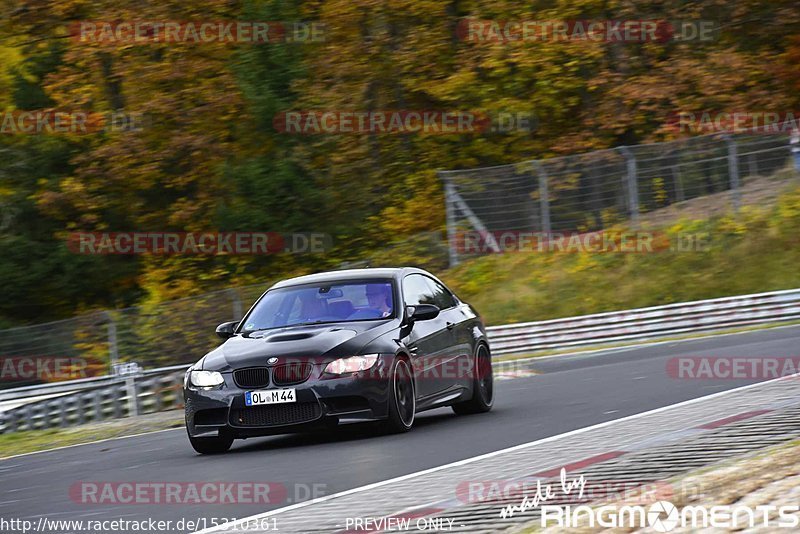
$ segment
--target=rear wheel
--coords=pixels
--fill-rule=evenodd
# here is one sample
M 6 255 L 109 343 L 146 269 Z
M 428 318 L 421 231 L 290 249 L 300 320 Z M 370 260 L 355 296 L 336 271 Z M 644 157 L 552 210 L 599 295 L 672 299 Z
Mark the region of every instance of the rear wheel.
M 396 359 L 391 375 L 388 405 L 388 418 L 385 424 L 385 429 L 390 432 L 395 433 L 408 432 L 411 428 L 414 421 L 416 408 L 415 387 L 411 370 L 409 363 L 404 359 Z
M 452 409 L 457 414 L 462 415 L 489 412 L 493 404 L 493 375 L 491 361 L 491 357 L 488 348 L 482 344 L 477 347 L 474 364 L 473 391 L 472 399 L 452 405 Z
M 220 454 L 228 451 L 232 444 L 234 439 L 231 435 L 222 434 L 218 437 L 195 437 L 189 436 L 189 441 L 196 452 L 203 454 Z

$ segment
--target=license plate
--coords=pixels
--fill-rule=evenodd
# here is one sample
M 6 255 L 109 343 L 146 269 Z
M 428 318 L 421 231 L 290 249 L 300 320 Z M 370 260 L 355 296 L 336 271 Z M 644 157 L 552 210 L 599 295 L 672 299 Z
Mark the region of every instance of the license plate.
M 295 388 L 291 389 L 268 390 L 258 391 L 249 391 L 245 393 L 245 404 L 248 406 L 252 406 L 268 404 L 287 403 L 296 402 Z

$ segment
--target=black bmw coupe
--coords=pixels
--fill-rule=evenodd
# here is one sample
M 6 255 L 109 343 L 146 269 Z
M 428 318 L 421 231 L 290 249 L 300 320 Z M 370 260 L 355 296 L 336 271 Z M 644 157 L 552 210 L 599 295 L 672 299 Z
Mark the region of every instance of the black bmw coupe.
M 490 411 L 493 403 L 493 384 L 490 351 L 482 319 L 470 305 L 461 301 L 435 276 L 416 268 L 346 270 L 303 276 L 276 283 L 257 300 L 241 321 L 222 323 L 215 332 L 226 341 L 188 369 L 184 383 L 186 426 L 192 447 L 202 454 L 227 452 L 234 439 L 305 431 L 354 422 L 379 421 L 390 432 L 410 431 L 417 412 L 450 405 L 458 415 Z

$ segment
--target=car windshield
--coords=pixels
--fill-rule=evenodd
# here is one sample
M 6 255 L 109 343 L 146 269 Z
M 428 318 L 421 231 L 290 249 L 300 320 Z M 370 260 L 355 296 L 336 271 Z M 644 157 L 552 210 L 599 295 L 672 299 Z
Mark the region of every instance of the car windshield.
M 368 280 L 312 284 L 275 289 L 267 292 L 245 319 L 240 331 L 247 332 L 297 325 L 370 320 L 393 317 L 395 313 L 393 283 L 389 280 Z

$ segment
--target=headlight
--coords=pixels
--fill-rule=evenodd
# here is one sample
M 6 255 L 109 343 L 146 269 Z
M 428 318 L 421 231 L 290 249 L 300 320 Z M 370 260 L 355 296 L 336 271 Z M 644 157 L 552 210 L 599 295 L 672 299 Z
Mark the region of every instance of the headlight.
M 353 373 L 369 369 L 374 365 L 378 358 L 378 354 L 369 354 L 371 355 L 356 356 L 338 359 L 332 362 L 328 363 L 325 369 L 325 373 L 338 374 L 336 375 L 342 374 Z
M 223 377 L 219 372 L 213 371 L 191 371 L 190 378 L 191 384 L 197 387 L 212 387 L 220 385 L 224 383 Z

